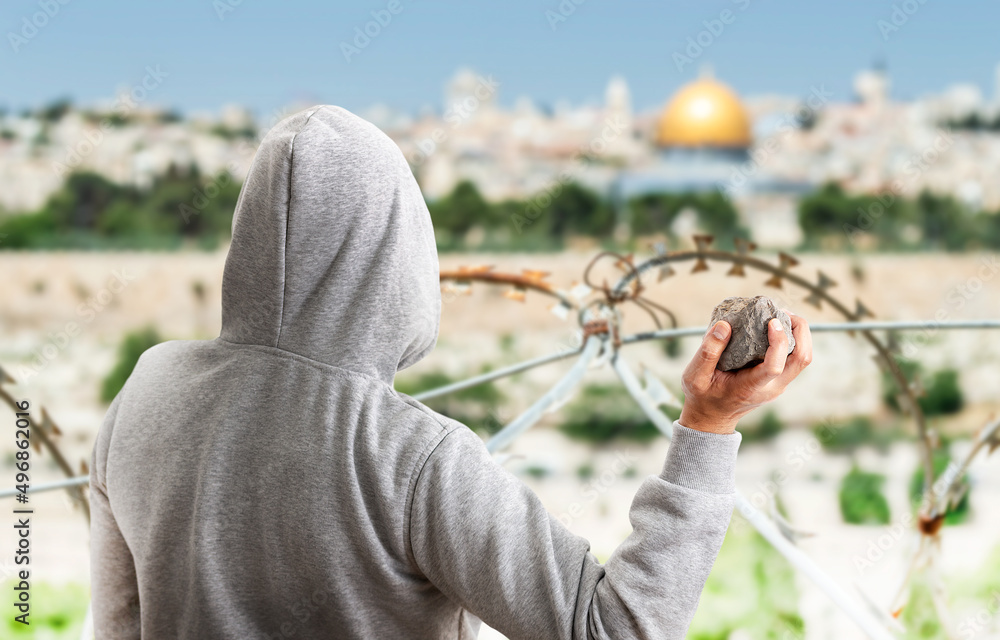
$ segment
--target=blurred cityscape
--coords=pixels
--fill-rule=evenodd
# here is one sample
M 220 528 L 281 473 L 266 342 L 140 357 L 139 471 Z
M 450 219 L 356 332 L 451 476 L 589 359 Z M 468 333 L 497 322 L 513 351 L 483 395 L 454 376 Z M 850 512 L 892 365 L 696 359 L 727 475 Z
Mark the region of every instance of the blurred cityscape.
M 836 103 L 823 85 L 803 87 L 799 96 L 739 96 L 706 66 L 697 77 L 674 91 L 665 86 L 663 108 L 640 112 L 633 109 L 626 77 L 608 80 L 603 104 L 536 105 L 530 98 L 518 98 L 509 109 L 499 105 L 503 85 L 490 75 L 463 68 L 444 86 L 440 109 L 406 113 L 378 104 L 360 113 L 390 135 L 404 151 L 432 208 L 443 248 L 482 249 L 483 227 L 500 230 L 488 235 L 494 243 L 543 227 L 534 223 L 540 209 L 565 210 L 562 216 L 546 216 L 546 229 L 553 238 L 575 233 L 606 239 L 661 232 L 684 238 L 696 230 L 750 236 L 759 246 L 780 248 L 871 249 L 921 248 L 955 250 L 1000 244 L 1000 184 L 994 178 L 1000 168 L 1000 68 L 997 94 L 986 98 L 977 86 L 960 84 L 907 103 L 892 100 L 891 76 L 880 67 L 859 71 L 854 78 L 855 100 Z M 132 205 L 170 178 L 194 177 L 157 205 L 170 223 L 149 223 L 153 229 L 191 236 L 225 230 L 225 224 L 211 224 L 207 206 L 230 206 L 260 138 L 275 121 L 307 104 L 257 118 L 238 105 L 188 118 L 153 106 L 141 84 L 105 104 L 82 108 L 63 100 L 36 110 L 0 115 L 0 209 L 10 215 L 48 210 L 48 218 L 7 228 L 7 246 L 61 244 L 49 237 L 68 230 L 120 238 L 142 230 L 137 220 L 126 220 L 108 203 L 87 215 L 78 210 L 63 222 L 51 201 L 73 176 L 99 176 L 125 189 L 136 189 Z M 463 212 L 451 211 L 446 203 L 449 197 L 463 199 Z M 80 200 L 89 183 L 82 179 L 69 196 Z M 467 214 L 470 196 L 483 211 Z M 156 69 L 150 69 L 146 79 L 155 84 Z M 667 193 L 686 195 L 669 199 L 655 197 Z M 228 193 L 213 205 L 214 192 Z
M 377 104 L 359 112 L 398 143 L 425 194 L 437 234 L 442 271 L 484 264 L 510 274 L 526 273 L 570 292 L 600 248 L 647 254 L 655 241 L 674 249 L 692 246 L 694 234 L 712 234 L 718 248 L 746 250 L 751 239 L 762 257 L 816 280 L 852 310 L 858 299 L 879 318 L 928 321 L 922 332 L 887 335 L 935 434 L 934 470 L 942 475 L 973 449 L 976 432 L 1000 407 L 1000 336 L 994 331 L 938 331 L 932 321 L 1000 318 L 996 250 L 1000 248 L 1000 69 L 993 97 L 962 83 L 912 101 L 894 100 L 891 74 L 877 64 L 853 77 L 854 99 L 837 101 L 825 85 L 803 86 L 797 95 L 738 95 L 723 70 L 705 67 L 680 86 L 664 86 L 660 108 L 634 110 L 627 76 L 607 78 L 603 102 L 539 104 L 526 97 L 507 102 L 503 84 L 487 72 L 461 67 L 443 87 L 439 107 L 410 113 Z M 0 116 L 0 295 L 13 303 L 0 307 L 0 365 L 18 381 L 15 389 L 59 419 L 62 449 L 73 465 L 87 459 L 104 412 L 145 349 L 166 339 L 212 339 L 219 333 L 222 271 L 234 205 L 260 139 L 279 119 L 311 104 L 294 104 L 268 115 L 231 105 L 216 113 L 181 113 L 155 105 L 156 66 L 140 82 L 101 104 L 78 105 L 66 100 Z M 762 508 L 820 535 L 796 541 L 839 584 L 863 583 L 876 608 L 885 611 L 914 551 L 914 512 L 921 498 L 921 451 L 893 380 L 873 362 L 871 344 L 844 334 L 816 334 L 814 363 L 783 397 L 743 421 L 738 483 Z M 530 485 L 554 515 L 584 504 L 566 526 L 589 539 L 603 561 L 629 533 L 628 506 L 645 475 L 658 471 L 668 445 L 606 367 L 594 369 L 581 392 L 505 452 L 504 465 Z M 692 628 L 692 638 L 860 638 L 851 621 L 736 517 Z M 552 315 L 536 293 L 477 284 L 446 294 L 439 342 L 432 356 L 397 377 L 396 389 L 413 394 L 580 343 L 576 317 Z M 994 458 L 971 465 L 961 483 L 966 492 L 948 513 L 940 546 L 958 624 L 975 618 L 999 593 L 1000 470 Z M 54 492 L 40 497 L 36 568 L 56 592 L 52 637 L 75 637 L 87 607 L 87 525 L 65 495 Z M 680 326 L 703 326 L 713 306 L 726 296 L 765 294 L 812 321 L 844 321 L 843 314 L 794 287 L 764 288 L 763 277 L 732 277 L 717 266 L 701 274 L 678 270 L 653 293 Z M 427 402 L 487 437 L 559 380 L 562 372 L 547 367 Z M 631 345 L 628 357 L 673 390 L 698 341 L 676 339 Z M 940 583 L 916 583 L 905 612 L 893 611 L 916 638 L 947 637 L 930 601 Z M 655 329 L 648 317 L 628 306 L 623 322 L 629 332 Z M 632 461 L 625 472 L 606 477 L 617 455 Z M 981 637 L 1000 633 L 1000 618 L 991 614 Z M 48 476 L 63 473 L 46 459 Z

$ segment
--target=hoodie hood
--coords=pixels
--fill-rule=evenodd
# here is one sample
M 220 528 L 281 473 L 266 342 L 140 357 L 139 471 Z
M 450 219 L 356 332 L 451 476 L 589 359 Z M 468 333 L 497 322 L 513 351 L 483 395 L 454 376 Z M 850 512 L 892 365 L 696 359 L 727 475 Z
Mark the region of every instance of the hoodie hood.
M 379 378 L 391 385 L 396 373 L 422 359 L 437 343 L 441 304 L 438 259 L 430 215 L 416 181 L 398 146 L 375 126 L 338 106 L 313 107 L 281 120 L 262 140 L 238 199 L 223 280 L 222 340 L 274 347 L 332 365 Z

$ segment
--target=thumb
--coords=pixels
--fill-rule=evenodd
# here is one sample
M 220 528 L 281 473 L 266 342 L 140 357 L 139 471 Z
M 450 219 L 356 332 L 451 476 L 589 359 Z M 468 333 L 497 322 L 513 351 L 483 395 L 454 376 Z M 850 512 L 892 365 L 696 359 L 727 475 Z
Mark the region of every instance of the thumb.
M 721 356 L 729 341 L 731 334 L 731 327 L 727 321 L 719 321 L 706 333 L 702 344 L 695 358 L 695 378 L 704 381 L 710 380 Z

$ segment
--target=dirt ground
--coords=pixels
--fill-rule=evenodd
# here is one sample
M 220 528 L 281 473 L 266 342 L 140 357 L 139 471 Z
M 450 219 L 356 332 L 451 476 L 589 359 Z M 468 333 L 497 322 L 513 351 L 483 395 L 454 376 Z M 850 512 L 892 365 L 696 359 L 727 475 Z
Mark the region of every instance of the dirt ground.
M 223 253 L 4 253 L 0 253 L 0 365 L 19 382 L 5 387 L 15 396 L 47 408 L 64 432 L 62 446 L 74 464 L 87 457 L 105 408 L 97 401 L 99 382 L 112 367 L 122 334 L 153 324 L 166 339 L 205 339 L 219 334 Z M 849 590 L 856 581 L 879 601 L 898 577 L 910 537 L 894 538 L 874 565 L 860 570 L 858 561 L 890 528 L 849 526 L 840 522 L 836 488 L 852 462 L 848 457 L 819 453 L 800 466 L 790 460 L 812 435 L 803 427 L 823 418 L 861 414 L 882 415 L 880 375 L 865 341 L 840 333 L 816 334 L 814 363 L 773 407 L 791 428 L 770 443 L 743 447 L 738 468 L 739 487 L 749 496 L 764 489 L 776 469 L 790 474 L 779 493 L 794 523 L 818 534 L 801 542 L 802 547 Z M 1000 267 L 997 255 L 920 255 L 804 256 L 794 272 L 814 280 L 818 269 L 838 283 L 830 292 L 852 308 L 857 297 L 881 319 L 1000 319 Z M 575 315 L 562 320 L 548 310 L 554 301 L 530 290 L 524 303 L 503 296 L 505 288 L 475 283 L 471 295 L 445 295 L 438 349 L 402 376 L 441 370 L 457 378 L 478 373 L 483 365 L 500 366 L 574 346 L 577 339 Z M 562 514 L 582 497 L 583 483 L 575 471 L 589 463 L 600 477 L 621 453 L 632 457 L 638 476 L 610 478 L 601 496 L 567 524 L 590 540 L 597 556 L 605 559 L 629 531 L 627 512 L 632 496 L 645 475 L 659 471 L 668 444 L 661 439 L 648 446 L 626 444 L 597 448 L 569 441 L 551 426 L 557 422 L 551 415 L 513 445 L 507 467 L 518 474 L 540 465 L 552 471 L 543 479 L 523 475 L 553 513 Z M 1000 406 L 1000 330 L 943 332 L 930 329 L 904 335 L 904 346 L 929 369 L 958 368 L 968 408 L 945 426 L 949 431 L 970 433 Z M 787 285 L 781 291 L 764 287 L 765 275 L 750 272 L 746 278 L 726 277 L 727 265 L 713 264 L 707 273 L 689 274 L 691 263 L 677 265 L 677 274 L 660 283 L 649 279 L 648 297 L 672 310 L 681 326 L 706 326 L 712 307 L 729 295 L 772 295 L 784 306 L 814 322 L 842 320 L 836 312 L 806 305 L 803 292 Z M 56 582 L 88 580 L 87 527 L 60 492 L 33 497 L 37 512 L 32 540 L 36 579 Z M 995 458 L 974 464 L 973 518 L 945 532 L 943 553 L 948 571 L 972 570 L 1000 541 L 1000 466 Z M 441 255 L 442 269 L 485 264 L 510 273 L 532 268 L 552 273 L 548 281 L 568 291 L 579 279 L 593 251 L 554 254 Z M 899 442 L 884 454 L 864 448 L 857 458 L 861 467 L 885 473 L 894 524 L 908 512 L 906 487 L 918 456 L 913 445 Z M 854 630 L 812 586 L 802 581 L 800 605 L 811 638 L 856 638 Z M 649 366 L 673 391 L 698 339 L 686 339 L 677 358 L 666 357 L 660 344 L 646 343 L 623 347 L 633 367 Z M 569 365 L 568 361 L 530 371 L 513 387 L 505 413 L 512 417 L 558 379 Z M 648 316 L 632 305 L 624 308 L 624 334 L 653 328 Z M 59 471 L 37 456 L 35 483 L 58 479 Z M 588 372 L 588 380 L 612 383 L 615 375 L 605 366 Z M 0 548 L 12 548 L 10 528 L 0 533 Z M 10 442 L 4 445 L 4 472 L 10 472 Z M 0 570 L 9 575 L 13 565 L 0 560 Z M 613 281 L 614 271 L 604 269 L 599 276 Z

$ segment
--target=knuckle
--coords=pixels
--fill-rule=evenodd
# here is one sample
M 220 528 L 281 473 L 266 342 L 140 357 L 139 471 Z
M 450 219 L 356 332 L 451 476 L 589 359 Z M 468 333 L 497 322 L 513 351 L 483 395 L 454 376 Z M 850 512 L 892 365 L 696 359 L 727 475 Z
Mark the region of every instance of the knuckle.
M 686 378 L 682 380 L 681 389 L 682 393 L 686 396 L 695 395 L 700 393 L 699 385 L 698 385 L 696 379 Z

